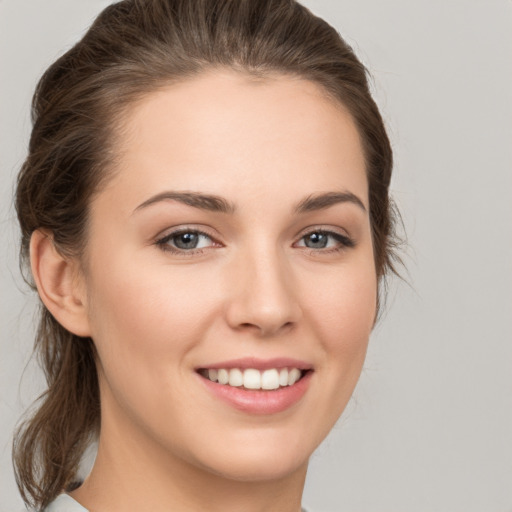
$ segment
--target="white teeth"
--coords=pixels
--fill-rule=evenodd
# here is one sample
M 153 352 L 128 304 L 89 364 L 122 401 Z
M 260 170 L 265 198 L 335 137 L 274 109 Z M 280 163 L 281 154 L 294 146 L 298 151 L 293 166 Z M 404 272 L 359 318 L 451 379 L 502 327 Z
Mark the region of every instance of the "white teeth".
M 288 376 L 288 385 L 292 385 L 299 380 L 301 374 L 299 370 L 296 368 L 294 368 L 290 370 Z
M 244 377 L 241 371 L 241 370 L 234 368 L 236 369 L 231 369 L 229 372 L 229 385 L 234 387 L 238 387 L 243 385 L 244 383 Z
M 221 384 L 228 384 L 229 380 L 229 374 L 227 370 L 225 369 L 219 369 L 218 372 L 218 382 Z
M 254 369 L 246 369 L 243 374 L 244 387 L 248 389 L 261 389 L 261 374 L 258 370 Z
M 288 370 L 289 369 L 285 368 L 281 370 L 279 374 L 279 385 L 282 386 L 287 386 L 288 384 Z
M 279 386 L 279 372 L 275 369 L 269 369 L 271 370 L 266 370 L 262 373 L 261 378 L 261 388 L 268 390 L 277 389 Z
M 233 368 L 231 369 L 210 369 L 202 371 L 203 376 L 207 376 L 209 380 L 224 385 L 228 385 L 234 387 L 242 387 L 253 390 L 274 390 L 279 388 L 293 385 L 301 378 L 302 372 L 297 368 L 268 369 L 263 371 L 255 369 L 245 369 Z

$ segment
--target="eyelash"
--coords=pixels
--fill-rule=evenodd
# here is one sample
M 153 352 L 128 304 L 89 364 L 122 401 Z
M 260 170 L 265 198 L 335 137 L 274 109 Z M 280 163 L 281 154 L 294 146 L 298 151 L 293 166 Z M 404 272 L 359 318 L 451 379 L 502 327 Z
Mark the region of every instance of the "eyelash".
M 312 255 L 320 253 L 323 254 L 329 254 L 338 253 L 351 248 L 355 247 L 355 241 L 346 235 L 333 231 L 320 228 L 312 229 L 302 235 L 299 240 L 301 241 L 305 239 L 305 238 L 314 234 L 327 236 L 333 238 L 338 244 L 337 246 L 329 248 L 312 248 L 301 246 Z
M 196 228 L 181 228 L 164 236 L 156 241 L 155 244 L 163 251 L 182 256 L 190 256 L 200 254 L 207 248 L 203 248 L 187 250 L 171 246 L 169 243 L 172 239 L 184 234 L 192 234 L 206 237 L 213 241 L 214 241 L 213 237 L 209 234 L 203 231 Z
M 210 234 L 195 228 L 181 228 L 163 236 L 154 243 L 163 251 L 182 256 L 194 256 L 202 253 L 211 246 L 203 248 L 193 249 L 187 250 L 174 247 L 168 243 L 173 239 L 184 234 L 192 234 L 209 238 L 215 244 L 214 238 Z M 301 241 L 314 234 L 327 236 L 333 238 L 339 245 L 332 248 L 309 248 L 305 246 L 301 246 L 311 254 L 328 254 L 337 253 L 355 247 L 355 241 L 349 237 L 337 232 L 319 228 L 312 229 L 302 235 L 299 239 Z

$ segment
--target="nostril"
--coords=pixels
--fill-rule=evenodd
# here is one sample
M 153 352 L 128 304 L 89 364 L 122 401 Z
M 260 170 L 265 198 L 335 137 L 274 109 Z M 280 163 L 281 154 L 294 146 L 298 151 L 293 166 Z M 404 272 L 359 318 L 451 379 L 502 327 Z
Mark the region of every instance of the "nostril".
M 260 327 L 258 327 L 258 325 L 252 323 L 246 322 L 244 323 L 242 323 L 237 327 L 241 330 L 251 330 L 260 331 Z
M 247 322 L 239 324 L 237 330 L 244 331 L 253 331 L 261 336 L 269 336 L 286 332 L 294 328 L 295 322 L 286 322 L 280 325 L 276 323 L 277 324 L 266 323 L 262 322 L 258 324 Z

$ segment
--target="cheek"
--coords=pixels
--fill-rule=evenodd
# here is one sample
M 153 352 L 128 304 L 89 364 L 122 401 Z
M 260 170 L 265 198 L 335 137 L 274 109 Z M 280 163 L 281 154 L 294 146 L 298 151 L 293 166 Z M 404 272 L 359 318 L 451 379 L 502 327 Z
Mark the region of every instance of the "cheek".
M 134 338 L 143 333 L 144 344 L 158 343 L 162 336 L 169 342 L 170 338 L 181 338 L 184 333 L 179 330 L 186 328 L 186 332 L 190 332 L 202 307 L 210 301 L 207 289 L 200 288 L 200 283 L 191 281 L 190 276 L 183 272 L 173 271 L 168 267 L 143 261 L 138 262 L 133 258 L 118 258 L 111 262 L 102 260 L 100 269 L 94 272 L 94 281 L 88 286 L 92 291 L 90 314 L 100 331 L 111 330 L 127 333 Z M 152 337 L 151 333 L 161 335 Z M 96 336 L 101 336 L 101 332 L 97 332 Z
M 373 327 L 376 312 L 377 282 L 372 259 L 367 265 L 363 264 L 351 266 L 350 271 L 339 274 L 326 281 L 323 293 L 317 294 L 312 306 L 314 310 L 311 314 L 313 318 L 312 328 L 323 347 L 324 363 L 326 369 L 324 387 L 331 392 L 326 393 L 326 402 L 331 404 L 333 419 L 342 411 L 349 399 L 360 375 L 366 354 L 369 338 Z
M 89 315 L 91 320 L 92 334 L 104 372 L 111 384 L 127 390 L 137 382 L 137 390 L 149 389 L 157 382 L 164 387 L 169 380 L 168 367 L 183 359 L 201 336 L 208 324 L 215 299 L 204 289 L 178 273 L 154 265 L 138 264 L 136 260 L 118 259 L 109 263 L 103 257 L 101 268 L 94 272 L 94 281 L 88 286 L 92 292 L 90 300 Z
M 314 328 L 326 345 L 329 351 L 355 353 L 366 350 L 365 346 L 372 330 L 376 313 L 377 291 L 377 281 L 372 260 L 367 264 L 354 265 L 344 271 L 325 278 L 323 289 L 313 295 L 311 302 L 311 308 L 315 317 Z

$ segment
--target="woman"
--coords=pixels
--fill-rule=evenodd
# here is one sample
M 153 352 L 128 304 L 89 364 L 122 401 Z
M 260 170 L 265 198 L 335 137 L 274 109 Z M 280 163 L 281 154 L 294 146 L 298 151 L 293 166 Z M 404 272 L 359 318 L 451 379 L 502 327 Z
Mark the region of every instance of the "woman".
M 378 310 L 378 284 L 392 267 L 392 215 L 388 193 L 393 158 L 382 120 L 369 93 L 365 69 L 333 28 L 292 0 L 124 0 L 105 9 L 81 41 L 47 70 L 34 97 L 34 123 L 28 156 L 18 181 L 17 210 L 22 232 L 22 257 L 28 264 L 43 305 L 37 341 L 49 387 L 34 416 L 19 431 L 13 448 L 19 488 L 26 502 L 42 509 L 79 511 L 184 510 L 299 511 L 309 457 L 340 416 L 357 382 Z M 77 468 L 86 447 L 97 438 L 99 454 L 86 481 L 76 482 Z

